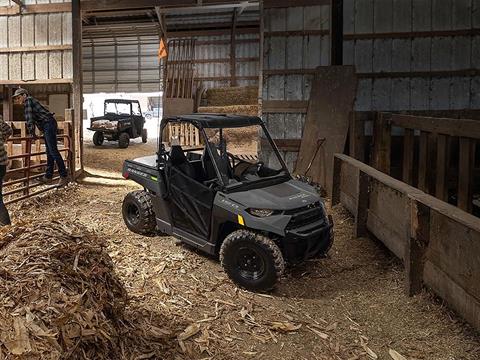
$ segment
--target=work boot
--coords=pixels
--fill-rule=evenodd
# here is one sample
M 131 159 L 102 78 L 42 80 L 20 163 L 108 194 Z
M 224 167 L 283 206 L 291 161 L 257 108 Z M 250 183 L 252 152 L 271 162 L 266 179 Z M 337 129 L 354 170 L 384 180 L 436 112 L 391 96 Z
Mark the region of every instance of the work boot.
M 57 185 L 59 187 L 65 187 L 69 184 L 70 180 L 68 176 L 64 177 L 60 177 L 59 181 Z
M 45 185 L 51 184 L 52 182 L 52 178 L 49 178 L 44 175 L 45 176 L 41 176 L 43 177 L 37 179 L 38 181 L 39 182 Z

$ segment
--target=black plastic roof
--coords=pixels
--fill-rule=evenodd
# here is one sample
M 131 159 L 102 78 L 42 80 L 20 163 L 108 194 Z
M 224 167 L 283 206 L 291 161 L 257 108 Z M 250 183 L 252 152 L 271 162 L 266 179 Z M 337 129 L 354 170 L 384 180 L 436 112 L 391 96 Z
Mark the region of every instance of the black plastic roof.
M 123 103 L 127 103 L 128 104 L 134 102 L 138 102 L 138 100 L 126 99 L 105 99 L 105 102 Z
M 193 114 L 191 115 L 184 115 L 167 117 L 166 120 L 169 122 L 189 122 L 196 126 L 200 128 L 232 128 L 250 126 L 255 125 L 259 125 L 263 123 L 259 117 L 249 116 L 234 115 L 220 114 Z

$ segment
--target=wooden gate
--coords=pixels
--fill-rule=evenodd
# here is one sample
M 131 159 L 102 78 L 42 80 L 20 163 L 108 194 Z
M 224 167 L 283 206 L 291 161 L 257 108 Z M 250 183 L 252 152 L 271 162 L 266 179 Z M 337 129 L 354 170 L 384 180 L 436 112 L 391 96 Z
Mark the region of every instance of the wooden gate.
M 3 185 L 3 192 L 5 203 L 10 204 L 45 192 L 56 188 L 56 185 L 46 186 L 41 184 L 38 179 L 44 175 L 46 163 L 46 152 L 43 140 L 39 139 L 35 140 L 27 134 L 26 122 L 7 122 L 14 130 L 14 135 L 7 140 L 6 144 L 9 161 L 6 174 L 6 181 Z M 60 143 L 59 150 L 63 157 L 66 165 L 71 176 L 73 175 L 74 166 L 72 135 L 72 123 L 66 121 L 58 122 L 58 131 L 57 138 Z M 53 180 L 59 180 L 58 171 L 55 171 Z

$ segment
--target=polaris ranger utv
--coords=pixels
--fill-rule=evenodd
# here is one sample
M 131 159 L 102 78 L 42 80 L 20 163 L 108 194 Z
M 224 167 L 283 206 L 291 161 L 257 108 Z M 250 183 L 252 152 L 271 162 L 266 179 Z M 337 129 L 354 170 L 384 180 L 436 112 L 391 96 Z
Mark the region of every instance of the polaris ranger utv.
M 125 223 L 131 231 L 144 235 L 170 235 L 210 255 L 219 256 L 221 263 L 229 277 L 239 286 L 254 291 L 271 290 L 282 275 L 286 264 L 294 264 L 313 257 L 325 255 L 331 247 L 333 240 L 333 224 L 331 216 L 327 216 L 323 201 L 313 187 L 292 178 L 278 150 L 262 120 L 256 117 L 204 114 L 163 118 L 160 133 L 160 139 L 168 123 L 189 123 L 198 128 L 205 145 L 200 149 L 183 149 L 178 145 L 172 145 L 168 151 L 162 143 L 157 155 L 124 161 L 123 176 L 142 185 L 145 190 L 130 192 L 125 198 L 123 204 L 123 215 Z M 227 146 L 227 139 L 235 138 L 248 144 L 255 144 L 260 133 L 262 140 L 262 152 L 274 154 L 274 160 L 266 164 L 248 157 L 238 156 Z M 245 134 L 253 134 L 249 141 Z
M 96 117 L 91 118 L 91 122 L 89 130 L 94 131 L 93 142 L 95 146 L 101 146 L 105 140 L 112 141 L 118 141 L 119 148 L 128 148 L 131 139 L 141 137 L 143 143 L 146 143 L 148 137 L 146 128 L 144 129 L 145 120 L 142 114 L 139 102 L 137 100 L 115 99 L 107 99 L 104 103 L 104 116 Z

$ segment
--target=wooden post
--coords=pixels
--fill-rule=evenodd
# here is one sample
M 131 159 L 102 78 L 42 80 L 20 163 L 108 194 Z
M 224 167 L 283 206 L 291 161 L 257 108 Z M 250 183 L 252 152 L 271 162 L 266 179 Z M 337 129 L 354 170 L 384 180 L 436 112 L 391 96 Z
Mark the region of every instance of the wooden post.
M 472 211 L 473 176 L 474 158 L 475 143 L 473 139 L 462 137 L 459 138 L 459 164 L 458 187 L 458 202 L 457 206 L 463 210 L 470 212 Z
M 373 164 L 376 169 L 389 175 L 390 173 L 391 149 L 391 124 L 390 120 L 391 114 L 387 113 L 377 113 L 375 117 L 374 127 L 374 131 Z
M 415 151 L 414 144 L 414 129 L 405 129 L 403 145 L 403 150 L 402 181 L 410 185 L 413 185 L 413 169 L 414 149 Z
M 355 112 L 350 112 L 350 119 L 349 132 L 350 130 L 349 139 L 349 152 L 350 156 L 360 161 L 365 162 L 365 137 L 364 133 L 365 117 Z
M 429 242 L 430 224 L 430 208 L 415 200 L 410 200 L 410 207 L 411 211 L 410 222 L 410 227 L 407 234 L 407 245 L 405 251 L 404 266 L 405 264 L 405 291 L 408 296 L 412 296 L 419 293 L 422 289 L 423 277 L 423 271 L 425 259 L 425 252 Z
M 441 200 L 448 201 L 448 188 L 447 177 L 449 166 L 450 155 L 449 138 L 447 135 L 439 134 L 437 138 L 437 150 L 436 171 L 436 175 L 435 196 Z
M 332 206 L 339 204 L 341 200 L 341 172 L 342 160 L 334 156 L 333 176 L 332 183 L 332 192 L 331 190 L 332 198 Z
M 330 27 L 331 49 L 331 54 L 330 65 L 343 65 L 343 0 L 331 0 L 330 8 L 331 10 L 331 17 L 330 15 L 331 23 Z
M 83 171 L 83 87 L 82 64 L 82 26 L 80 0 L 72 0 L 72 41 L 73 81 L 72 89 L 73 93 L 73 126 L 72 149 L 75 159 L 77 159 L 77 153 L 79 161 L 80 171 Z M 75 174 L 77 169 L 75 168 Z
M 428 187 L 427 178 L 428 168 L 430 165 L 428 161 L 428 153 L 429 133 L 427 132 L 421 131 L 420 135 L 419 152 L 418 178 L 418 188 L 423 191 L 428 193 Z
M 236 40 L 237 14 L 237 10 L 235 7 L 233 11 L 232 21 L 232 25 L 230 47 L 230 71 L 231 77 L 230 86 L 233 87 L 237 85 L 236 74 Z
M 370 187 L 370 178 L 367 174 L 360 170 L 358 172 L 357 185 L 356 183 L 358 197 L 355 206 L 355 237 L 364 237 L 367 233 L 367 222 L 369 201 Z
M 12 94 L 12 90 L 11 88 L 4 85 L 3 88 L 3 119 L 6 123 L 7 122 L 13 121 L 13 105 Z

